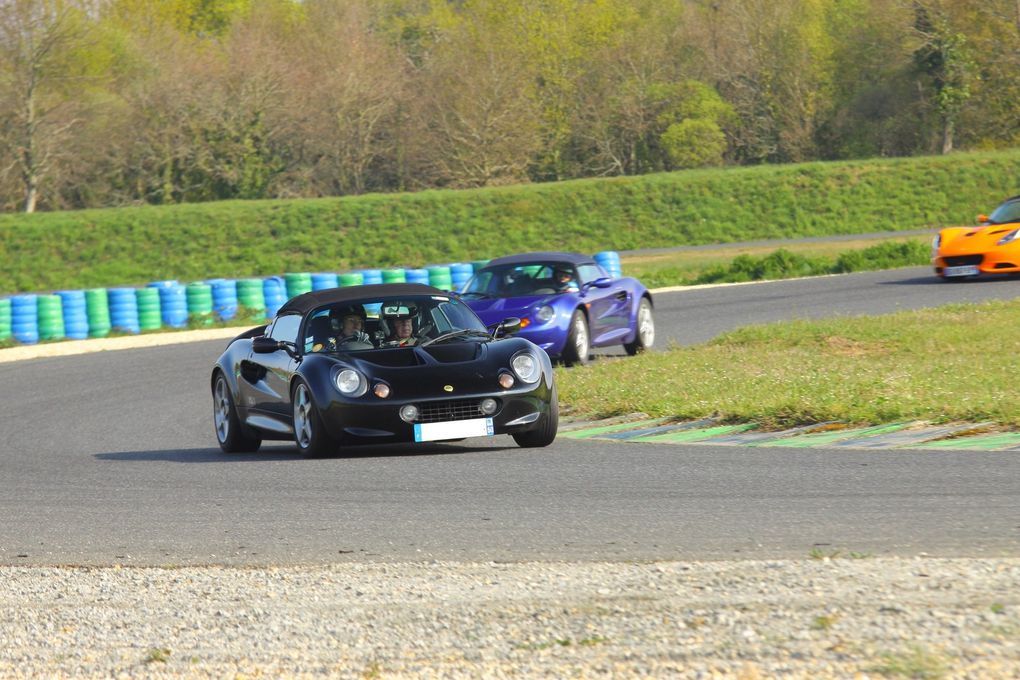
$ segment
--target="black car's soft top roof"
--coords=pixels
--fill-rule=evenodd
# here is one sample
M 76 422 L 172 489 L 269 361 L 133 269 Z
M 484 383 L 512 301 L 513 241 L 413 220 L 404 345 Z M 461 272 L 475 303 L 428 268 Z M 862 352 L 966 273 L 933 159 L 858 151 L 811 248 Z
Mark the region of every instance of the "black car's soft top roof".
M 277 314 L 296 313 L 306 314 L 311 311 L 329 305 L 372 298 L 378 299 L 414 295 L 435 295 L 450 296 L 448 292 L 424 284 L 408 283 L 387 283 L 333 288 L 310 292 L 299 295 L 289 300 L 278 310 Z
M 575 265 L 584 264 L 592 264 L 596 261 L 590 256 L 570 252 L 550 251 L 535 252 L 513 255 L 494 259 L 487 263 L 485 267 L 546 262 L 563 262 Z

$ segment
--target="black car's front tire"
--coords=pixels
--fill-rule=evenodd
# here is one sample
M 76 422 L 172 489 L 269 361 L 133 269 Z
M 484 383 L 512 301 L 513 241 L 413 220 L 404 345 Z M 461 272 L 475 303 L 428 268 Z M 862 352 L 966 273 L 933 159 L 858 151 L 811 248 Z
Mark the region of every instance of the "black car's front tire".
M 299 380 L 293 387 L 292 398 L 294 433 L 295 442 L 299 451 L 306 457 L 313 458 L 332 454 L 337 451 L 337 443 L 327 432 L 317 408 L 312 400 L 311 391 L 306 383 Z
M 255 452 L 260 448 L 262 441 L 259 437 L 252 436 L 243 431 L 233 400 L 230 388 L 222 372 L 217 372 L 213 387 L 214 425 L 219 445 L 222 451 L 226 453 Z
M 535 429 L 524 432 L 511 434 L 513 438 L 520 447 L 527 448 L 547 447 L 555 440 L 558 430 L 558 400 L 555 386 L 552 391 L 549 412 L 539 421 L 539 425 Z

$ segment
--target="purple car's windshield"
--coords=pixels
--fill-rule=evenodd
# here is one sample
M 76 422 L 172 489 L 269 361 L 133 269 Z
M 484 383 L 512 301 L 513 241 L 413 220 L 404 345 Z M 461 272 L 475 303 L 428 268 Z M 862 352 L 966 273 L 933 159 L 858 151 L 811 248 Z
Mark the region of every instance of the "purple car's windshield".
M 487 267 L 477 272 L 460 293 L 467 298 L 499 298 L 548 295 L 578 290 L 576 269 L 570 263 L 541 262 Z

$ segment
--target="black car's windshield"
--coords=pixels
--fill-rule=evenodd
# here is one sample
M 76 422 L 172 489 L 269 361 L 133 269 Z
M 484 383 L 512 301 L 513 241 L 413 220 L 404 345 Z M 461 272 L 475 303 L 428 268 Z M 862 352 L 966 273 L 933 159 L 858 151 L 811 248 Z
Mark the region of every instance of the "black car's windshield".
M 331 305 L 316 310 L 307 316 L 303 331 L 303 343 L 305 353 L 325 352 L 378 351 L 427 344 L 434 340 L 446 336 L 442 342 L 459 342 L 484 340 L 489 337 L 484 325 L 469 307 L 455 297 L 443 295 L 419 295 L 390 298 L 365 299 Z
M 576 270 L 572 264 L 552 262 L 529 263 L 486 267 L 475 274 L 462 291 L 461 295 L 468 299 L 477 298 L 497 298 L 547 295 L 578 290 Z
M 1020 200 L 1012 200 L 1004 203 L 989 215 L 989 222 L 992 224 L 999 224 L 1020 222 Z

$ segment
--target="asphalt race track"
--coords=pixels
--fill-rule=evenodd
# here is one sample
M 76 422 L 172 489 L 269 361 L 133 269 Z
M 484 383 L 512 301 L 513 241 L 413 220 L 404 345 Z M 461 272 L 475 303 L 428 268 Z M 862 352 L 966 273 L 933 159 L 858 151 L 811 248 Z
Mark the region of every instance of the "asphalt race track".
M 517 449 L 509 437 L 467 440 L 461 444 L 363 449 L 347 457 L 304 461 L 290 445 L 269 445 L 256 455 L 221 455 L 212 431 L 208 374 L 224 343 L 217 341 L 0 364 L 3 401 L 0 428 L 0 564 L 287 564 L 366 560 L 599 560 L 805 557 L 814 549 L 884 555 L 990 556 L 1020 554 L 1020 452 L 870 451 L 635 444 L 560 439 L 546 450 Z M 662 293 L 656 297 L 657 345 L 697 343 L 739 325 L 783 319 L 886 312 L 956 302 L 1020 296 L 1020 280 L 949 284 L 934 281 L 928 267 L 844 276 Z

